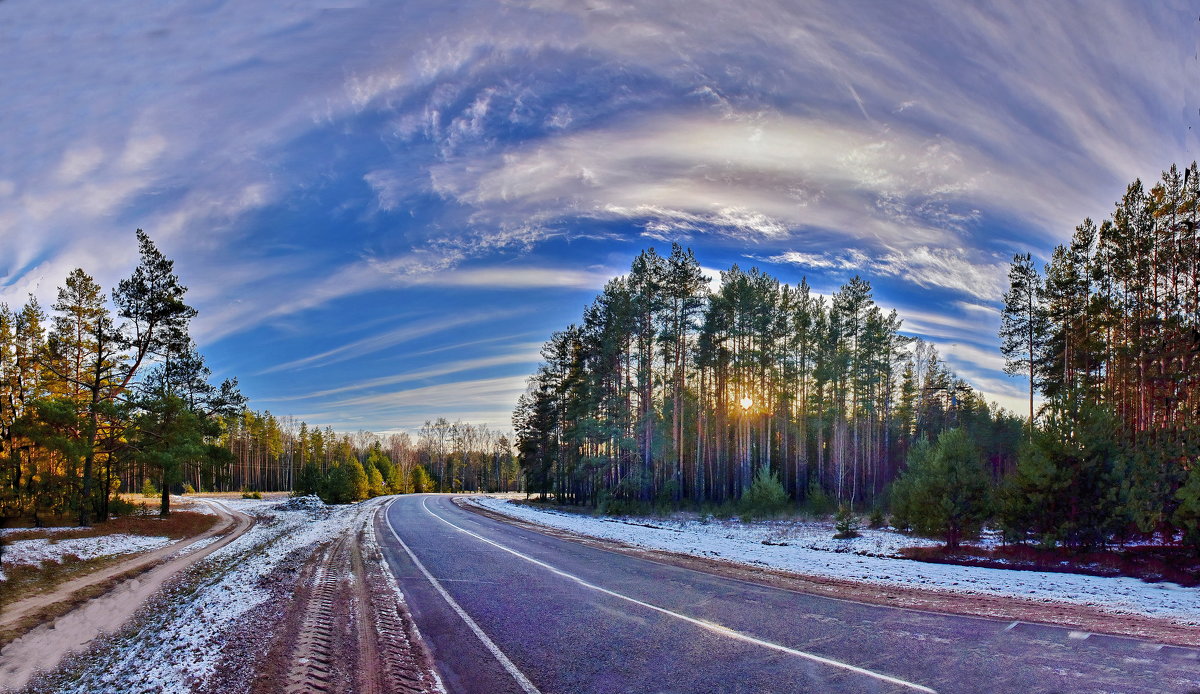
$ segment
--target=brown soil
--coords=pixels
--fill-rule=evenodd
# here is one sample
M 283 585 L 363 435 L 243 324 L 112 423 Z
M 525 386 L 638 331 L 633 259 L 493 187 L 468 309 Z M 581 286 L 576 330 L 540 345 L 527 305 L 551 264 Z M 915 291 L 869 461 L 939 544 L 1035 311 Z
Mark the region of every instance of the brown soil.
M 908 558 L 925 562 L 1046 572 L 1069 573 L 1108 577 L 1129 577 L 1151 582 L 1170 581 L 1186 587 L 1200 586 L 1200 559 L 1194 549 L 1175 546 L 1139 546 L 1117 551 L 1077 552 L 1062 548 L 1050 550 L 1023 545 L 1010 545 L 989 550 L 975 547 L 962 547 L 952 552 L 940 547 L 924 548 L 907 548 L 901 553 Z
M 432 661 L 416 633 L 414 624 L 403 604 L 396 602 L 379 549 L 365 541 L 365 528 L 355 528 L 337 540 L 317 548 L 304 564 L 295 569 L 294 589 L 275 621 L 271 642 L 252 679 L 250 691 L 256 694 L 280 692 L 316 692 L 378 694 L 385 692 L 429 692 L 435 690 Z M 373 522 L 373 512 L 366 521 Z
M 271 646 L 289 626 L 287 615 L 290 605 L 307 590 L 303 579 L 313 550 L 310 546 L 295 550 L 286 557 L 268 574 L 261 578 L 258 587 L 269 591 L 269 598 L 239 618 L 224 640 L 220 656 L 212 675 L 207 681 L 191 683 L 193 690 L 200 694 L 229 694 L 262 689 L 261 680 L 269 675 L 262 664 L 271 661 L 275 654 Z
M 1093 607 L 1063 603 L 879 585 L 750 566 L 730 561 L 635 547 L 622 543 L 540 525 L 494 512 L 456 499 L 456 503 L 467 510 L 505 523 L 605 550 L 725 577 L 792 591 L 864 603 L 1009 621 L 1040 623 L 1073 628 L 1089 632 L 1132 637 L 1168 644 L 1196 647 L 1200 645 L 1200 629 L 1165 619 L 1118 613 Z
M 200 492 L 186 495 L 185 500 L 198 499 L 239 499 L 243 498 L 243 492 L 237 491 L 231 491 L 229 492 Z M 263 499 L 268 500 L 286 499 L 290 496 L 290 492 L 284 491 L 275 491 L 271 492 L 261 492 Z
M 32 596 L 14 604 L 0 616 L 0 637 L 4 646 L 0 653 L 0 680 L 8 687 L 18 689 L 38 670 L 52 669 L 63 657 L 82 648 L 100 633 L 113 631 L 128 619 L 145 600 L 173 575 L 235 539 L 251 527 L 253 519 L 239 512 L 231 512 L 214 503 L 221 519 L 218 525 L 195 537 L 69 581 L 46 593 Z M 178 556 L 176 552 L 195 543 L 222 533 L 224 537 L 200 549 Z
M 52 533 L 45 529 L 31 529 L 8 533 L 5 539 L 11 542 L 29 539 L 40 539 L 61 540 L 117 534 L 123 534 L 147 536 L 164 536 L 174 539 L 181 539 L 198 535 L 209 529 L 219 520 L 219 516 L 191 511 L 179 510 L 164 518 L 157 515 L 139 515 L 119 517 L 87 527 L 81 527 L 64 531 L 57 531 Z

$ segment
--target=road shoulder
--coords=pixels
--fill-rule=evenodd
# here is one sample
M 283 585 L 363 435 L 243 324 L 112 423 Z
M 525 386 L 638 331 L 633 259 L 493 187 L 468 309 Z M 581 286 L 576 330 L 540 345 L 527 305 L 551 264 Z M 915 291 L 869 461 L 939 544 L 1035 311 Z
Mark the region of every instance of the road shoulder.
M 1118 613 L 1082 605 L 986 595 L 966 595 L 962 593 L 891 586 L 809 575 L 657 549 L 649 549 L 539 524 L 480 507 L 458 498 L 453 501 L 464 510 L 505 523 L 558 538 L 621 554 L 755 584 L 830 598 L 884 606 L 1021 623 L 1044 624 L 1074 629 L 1083 632 L 1137 638 L 1164 644 L 1193 647 L 1200 646 L 1200 630 L 1165 619 Z

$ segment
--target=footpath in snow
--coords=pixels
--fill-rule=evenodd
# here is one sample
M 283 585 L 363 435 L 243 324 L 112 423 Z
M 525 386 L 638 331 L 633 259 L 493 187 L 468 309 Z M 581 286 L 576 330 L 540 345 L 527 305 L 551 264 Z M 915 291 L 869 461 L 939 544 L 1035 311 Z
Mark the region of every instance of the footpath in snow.
M 1134 579 L 926 563 L 902 558 L 898 552 L 904 547 L 933 546 L 938 542 L 882 530 L 861 530 L 862 537 L 848 540 L 833 540 L 834 528 L 830 522 L 788 520 L 747 523 L 733 520 L 682 520 L 588 516 L 526 506 L 498 498 L 470 497 L 468 501 L 482 508 L 538 524 L 640 547 L 714 558 L 812 576 L 939 591 L 1063 602 L 1100 608 L 1116 612 L 1170 619 L 1182 624 L 1200 626 L 1200 590 L 1166 582 L 1152 584 Z

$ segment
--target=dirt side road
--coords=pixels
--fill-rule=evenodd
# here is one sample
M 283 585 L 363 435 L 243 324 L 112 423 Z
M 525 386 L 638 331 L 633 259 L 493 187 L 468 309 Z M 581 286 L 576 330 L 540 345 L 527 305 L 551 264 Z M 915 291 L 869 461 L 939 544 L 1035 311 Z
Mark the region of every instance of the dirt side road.
M 78 592 L 89 587 L 105 583 L 123 575 L 150 567 L 190 546 L 216 536 L 229 532 L 245 514 L 234 515 L 224 504 L 202 500 L 192 500 L 204 504 L 214 510 L 221 519 L 211 528 L 201 534 L 131 558 L 99 571 L 65 582 L 50 592 L 29 597 L 7 607 L 0 616 L 0 632 L 13 628 L 29 617 L 55 604 L 69 599 Z
M 35 650 L 35 638 L 46 644 L 55 630 L 75 635 L 80 628 L 61 619 L 28 636 L 20 658 L 3 657 L 0 683 L 28 694 L 91 694 L 99 691 L 186 694 L 250 694 L 254 692 L 443 692 L 393 577 L 387 570 L 375 539 L 375 518 L 386 497 L 349 505 L 327 506 L 314 496 L 252 502 L 219 502 L 253 516 L 253 526 L 221 549 L 205 547 L 204 560 L 177 572 L 141 604 L 123 608 L 133 616 L 62 659 L 51 669 Z M 26 659 L 42 668 L 31 677 L 16 661 Z M 138 578 L 136 586 L 149 590 L 154 569 Z M 87 610 L 97 609 L 105 600 L 89 602 Z M 63 651 L 71 644 L 53 644 Z
M 9 689 L 19 689 L 39 670 L 50 670 L 68 654 L 80 650 L 101 633 L 116 630 L 170 577 L 238 538 L 253 525 L 254 520 L 246 514 L 230 509 L 219 501 L 197 500 L 211 506 L 223 519 L 213 529 L 193 538 L 146 554 L 98 572 L 68 582 L 49 594 L 36 596 L 13 605 L 0 620 L 0 626 L 11 626 L 36 619 L 39 612 L 52 608 L 55 604 L 74 599 L 78 594 L 115 581 L 115 585 L 101 595 L 90 599 L 52 621 L 35 627 L 0 650 L 0 681 Z M 210 541 L 198 549 L 184 551 L 206 541 Z

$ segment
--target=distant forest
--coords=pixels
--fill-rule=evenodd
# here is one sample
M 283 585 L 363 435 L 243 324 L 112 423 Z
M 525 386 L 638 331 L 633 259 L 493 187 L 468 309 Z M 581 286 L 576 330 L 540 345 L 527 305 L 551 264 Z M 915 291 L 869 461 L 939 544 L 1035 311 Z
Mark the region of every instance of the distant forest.
M 318 494 L 330 502 L 348 502 L 380 494 L 416 491 L 516 490 L 522 482 L 509 439 L 485 426 L 439 419 L 425 424 L 415 442 L 406 433 L 383 438 L 370 433 L 342 434 L 247 409 L 235 378 L 212 384 L 210 371 L 187 333 L 196 311 L 185 302 L 186 290 L 174 272 L 174 265 L 141 229 L 137 232 L 141 262 L 109 295 L 82 269 L 73 270 L 65 280 L 49 313 L 32 298 L 17 311 L 0 304 L 0 526 L 13 522 L 90 524 L 132 510 L 119 494 L 131 492 L 159 498 L 161 513 L 169 513 L 171 492 L 243 490 L 247 492 L 281 490 Z
M 246 410 L 224 418 L 221 433 L 215 442 L 230 453 L 228 460 L 217 466 L 193 466 L 188 470 L 187 486 L 199 490 L 245 489 L 254 491 L 287 490 L 302 494 L 316 494 L 331 502 L 347 502 L 390 493 L 470 491 L 518 491 L 524 483 L 509 436 L 480 424 L 447 421 L 443 418 L 425 422 L 415 438 L 406 433 L 381 436 L 365 430 L 350 434 L 336 432 L 331 428 L 310 427 L 304 422 Z
M 586 308 L 580 321 L 553 335 L 543 348 L 544 363 L 532 378 L 513 415 L 521 464 L 529 489 L 563 502 L 609 508 L 692 505 L 703 508 L 774 497 L 824 511 L 836 506 L 892 512 L 894 524 L 945 536 L 950 544 L 990 522 L 1000 525 L 1011 540 L 1092 548 L 1155 532 L 1170 543 L 1185 538 L 1200 546 L 1200 253 L 1196 227 L 1199 184 L 1195 163 L 1182 172 L 1173 166 L 1149 191 L 1136 180 L 1100 226 L 1086 219 L 1041 271 L 1027 253 L 1014 257 L 1000 335 L 1009 371 L 1030 379 L 1030 411 L 1017 415 L 988 405 L 969 385 L 949 371 L 929 344 L 900 335 L 900 318 L 874 304 L 869 282 L 855 276 L 827 300 L 802 281 L 792 287 L 756 269 L 731 268 L 721 274 L 719 290 L 711 291 L 692 252 L 675 244 L 668 257 L 647 249 Z

